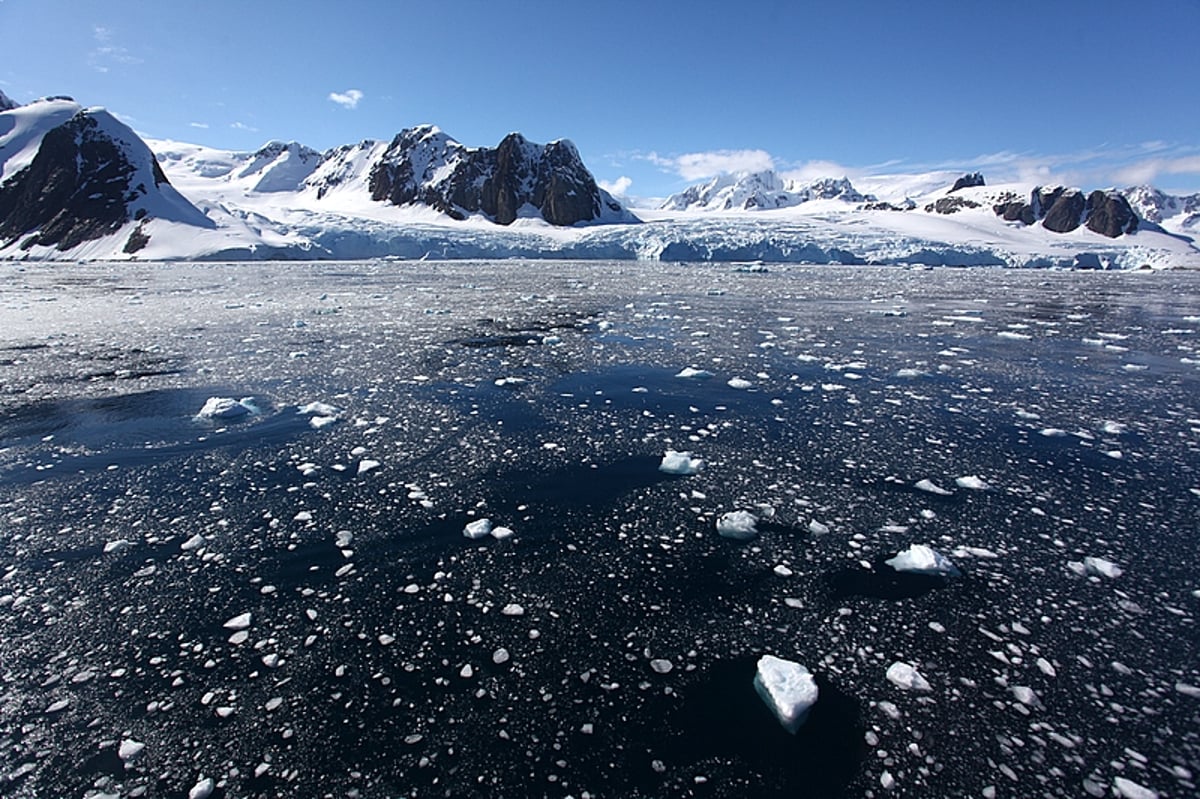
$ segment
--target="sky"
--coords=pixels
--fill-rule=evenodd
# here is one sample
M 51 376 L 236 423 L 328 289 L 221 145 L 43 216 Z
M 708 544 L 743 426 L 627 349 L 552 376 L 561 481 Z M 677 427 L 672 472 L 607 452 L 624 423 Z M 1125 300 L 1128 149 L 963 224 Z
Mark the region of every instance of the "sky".
M 599 182 L 629 200 L 662 197 L 720 173 L 770 168 L 797 179 L 936 171 L 982 171 L 989 183 L 1023 180 L 1094 188 L 1149 183 L 1178 193 L 1200 189 L 1200 0 L 979 1 L 787 0 L 656 2 L 652 0 L 391 2 L 291 0 L 0 0 L 0 90 L 19 103 L 60 93 L 111 110 L 144 136 L 250 151 L 270 140 L 295 140 L 320 150 L 365 139 L 389 139 L 405 127 L 431 122 L 468 146 L 493 146 L 513 130 L 536 142 L 570 138 Z

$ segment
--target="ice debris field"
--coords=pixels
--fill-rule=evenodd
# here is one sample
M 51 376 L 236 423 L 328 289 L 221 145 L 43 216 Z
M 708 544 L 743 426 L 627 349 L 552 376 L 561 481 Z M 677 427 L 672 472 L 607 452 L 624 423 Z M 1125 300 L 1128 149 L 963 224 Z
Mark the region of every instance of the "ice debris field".
M 1185 273 L 1136 274 L 609 263 L 457 263 L 10 265 L 0 290 L 0 795 L 16 797 L 774 796 L 1189 797 L 1200 792 L 1200 570 L 1195 564 L 1200 500 L 1200 277 Z

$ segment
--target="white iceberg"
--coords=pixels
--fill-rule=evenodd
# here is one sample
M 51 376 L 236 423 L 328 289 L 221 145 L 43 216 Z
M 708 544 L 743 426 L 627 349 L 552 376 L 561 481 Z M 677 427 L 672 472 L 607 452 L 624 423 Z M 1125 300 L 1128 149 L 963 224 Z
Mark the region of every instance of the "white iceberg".
M 1088 576 L 1100 576 L 1111 579 L 1118 577 L 1123 573 L 1123 569 L 1107 559 L 1088 556 L 1083 559 L 1083 565 L 1085 572 Z
M 703 467 L 704 463 L 702 459 L 691 457 L 691 452 L 680 452 L 669 449 L 665 452 L 658 470 L 668 474 L 679 475 L 693 475 L 699 472 Z
M 690 367 L 686 367 L 674 376 L 677 378 L 686 379 L 708 379 L 714 376 L 712 372 L 702 369 Z
M 716 528 L 719 535 L 731 539 L 744 541 L 754 538 L 757 534 L 756 525 L 759 519 L 753 514 L 743 509 L 722 514 L 716 521 Z
M 491 520 L 487 518 L 483 518 L 468 523 L 464 528 L 463 532 L 464 536 L 473 539 L 481 539 L 486 537 L 491 534 L 493 527 Z
M 198 413 L 196 418 L 230 420 L 253 414 L 257 414 L 259 410 L 252 397 L 247 397 L 240 400 L 226 397 L 209 397 Z
M 896 571 L 930 575 L 940 575 L 950 577 L 956 577 L 961 575 L 960 571 L 951 560 L 939 552 L 925 545 L 919 544 L 914 544 L 899 553 L 884 563 Z
M 754 684 L 756 691 L 772 711 L 783 727 L 794 735 L 804 723 L 812 707 L 818 701 L 819 689 L 806 666 L 770 655 L 763 655 L 758 661 Z
M 914 484 L 914 487 L 922 491 L 936 495 L 943 496 L 948 496 L 953 493 L 937 485 L 928 479 L 921 479 Z
M 727 385 L 731 388 L 738 390 L 747 390 L 753 387 L 754 384 L 750 381 L 740 377 L 736 377 L 727 381 Z
M 894 662 L 887 670 L 886 675 L 887 679 L 898 687 L 904 690 L 930 691 L 931 687 L 928 681 L 912 665 L 902 662 Z
M 318 429 L 339 420 L 341 416 L 341 410 L 335 406 L 320 402 L 311 402 L 297 407 L 298 414 L 310 416 L 309 423 L 313 428 Z
M 980 477 L 973 475 L 968 475 L 956 478 L 955 482 L 958 487 L 973 490 L 988 490 L 991 486 Z

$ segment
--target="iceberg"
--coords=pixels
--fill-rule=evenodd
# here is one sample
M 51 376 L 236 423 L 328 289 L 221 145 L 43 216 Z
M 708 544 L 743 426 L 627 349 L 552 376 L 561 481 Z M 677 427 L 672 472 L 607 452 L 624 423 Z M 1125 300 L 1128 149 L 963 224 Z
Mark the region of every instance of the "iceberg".
M 676 475 L 693 475 L 699 472 L 703 467 L 704 461 L 698 458 L 692 458 L 690 452 L 680 452 L 667 449 L 658 468 L 664 473 Z
M 960 571 L 951 560 L 937 551 L 925 545 L 919 544 L 914 544 L 899 553 L 894 557 L 884 562 L 895 571 L 929 575 L 938 575 L 950 577 L 956 577 L 961 575 Z
M 887 679 L 898 687 L 904 690 L 931 691 L 931 686 L 924 676 L 919 673 L 916 668 L 909 664 L 902 662 L 894 662 L 888 668 L 886 674 Z
M 197 418 L 229 420 L 260 412 L 251 396 L 239 400 L 226 397 L 209 397 L 198 413 Z
M 764 654 L 758 661 L 754 684 L 757 693 L 772 711 L 783 727 L 794 735 L 805 722 L 812 707 L 818 700 L 819 690 L 812 675 L 806 667 L 799 663 Z
M 716 521 L 716 527 L 718 534 L 724 537 L 736 540 L 745 541 L 754 538 L 758 533 L 756 526 L 758 519 L 754 514 L 743 510 L 738 510 L 722 514 Z

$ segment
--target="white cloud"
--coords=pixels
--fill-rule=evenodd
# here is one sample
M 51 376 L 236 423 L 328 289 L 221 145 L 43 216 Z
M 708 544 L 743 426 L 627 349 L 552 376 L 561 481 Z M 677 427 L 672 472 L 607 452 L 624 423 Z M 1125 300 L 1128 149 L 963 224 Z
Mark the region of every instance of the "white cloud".
M 1114 179 L 1118 185 L 1153 184 L 1163 175 L 1187 175 L 1200 176 L 1200 155 L 1168 159 L 1164 158 L 1149 159 L 1129 164 L 1113 172 Z
M 114 43 L 115 33 L 113 29 L 103 26 L 94 26 L 93 31 L 93 38 L 99 45 L 87 53 L 87 64 L 97 72 L 106 73 L 114 66 L 120 65 L 124 66 L 141 64 L 143 59 L 133 55 L 125 48 Z
M 247 125 L 239 121 L 235 121 L 229 126 L 234 129 L 249 132 L 258 132 L 257 128 Z
M 808 183 L 821 178 L 835 178 L 846 177 L 853 181 L 857 177 L 863 174 L 861 170 L 845 166 L 832 161 L 824 160 L 813 160 L 797 165 L 781 173 L 782 178 L 800 183 Z
M 364 96 L 363 92 L 357 89 L 349 89 L 344 92 L 331 92 L 328 96 L 329 100 L 347 109 L 355 109 Z
M 758 149 L 752 150 L 720 150 L 692 153 L 668 157 L 659 156 L 655 151 L 640 157 L 689 181 L 701 180 L 725 173 L 754 172 L 773 169 L 775 165 L 774 159 L 768 152 Z
M 189 126 L 194 128 L 205 129 L 209 129 L 209 124 L 201 122 L 189 122 Z
M 598 186 L 616 197 L 625 197 L 633 182 L 632 179 L 626 176 L 621 176 L 611 182 L 603 180 L 598 181 Z

